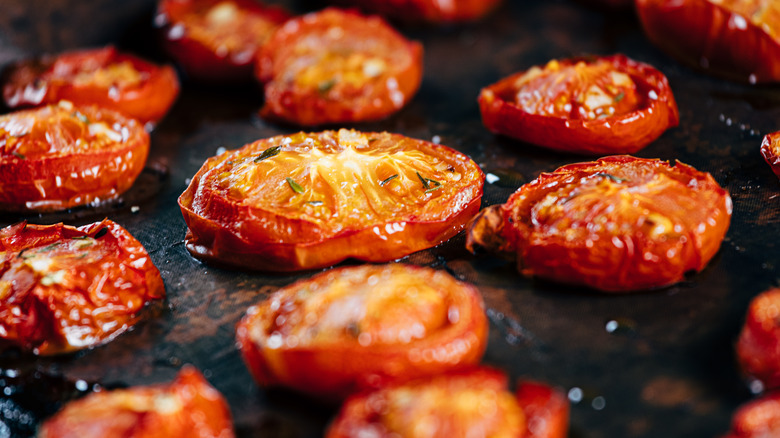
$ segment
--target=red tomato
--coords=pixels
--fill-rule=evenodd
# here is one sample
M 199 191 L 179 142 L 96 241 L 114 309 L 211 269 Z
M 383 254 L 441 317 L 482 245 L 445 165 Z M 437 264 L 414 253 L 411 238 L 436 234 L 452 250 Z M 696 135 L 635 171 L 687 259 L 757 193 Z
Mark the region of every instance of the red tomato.
M 780 81 L 780 5 L 777 1 L 751 0 L 635 0 L 639 16 L 646 34 L 653 43 L 672 56 L 692 66 L 699 67 L 718 75 L 752 83 Z
M 723 438 L 771 438 L 780 436 L 780 393 L 774 393 L 750 402 L 740 407 L 734 415 L 732 419 L 732 428 L 731 433 Z
M 349 258 L 375 262 L 390 261 L 439 244 L 457 234 L 478 211 L 483 189 L 483 174 L 477 165 L 466 156 L 447 147 L 390 133 L 364 133 L 352 130 L 296 134 L 263 139 L 207 160 L 178 201 L 189 229 L 186 239 L 187 248 L 195 257 L 244 268 L 273 271 L 292 271 L 327 267 Z
M 483 210 L 470 226 L 467 247 L 484 246 L 490 250 L 516 257 L 519 271 L 528 276 L 537 276 L 573 284 L 583 285 L 609 292 L 622 292 L 662 287 L 681 281 L 688 271 L 701 271 L 718 250 L 728 228 L 732 209 L 731 198 L 710 175 L 679 162 L 674 166 L 664 161 L 623 156 L 611 156 L 594 161 L 568 165 L 541 175 L 515 192 L 506 203 Z
M 58 104 L 30 110 L 22 110 L 0 117 L 0 203 L 0 209 L 19 211 L 43 211 L 62 210 L 76 206 L 96 203 L 115 198 L 130 188 L 144 167 L 149 149 L 149 136 L 138 122 L 113 111 L 92 106 L 76 106 L 68 101 L 62 101 Z
M 522 381 L 517 385 L 516 397 L 526 417 L 526 431 L 523 438 L 566 438 L 568 434 L 569 412 L 569 404 L 566 395 L 544 384 L 530 381 Z
M 278 7 L 267 7 L 251 0 L 160 0 L 155 24 L 164 31 L 164 44 L 167 51 L 191 78 L 206 81 L 247 81 L 251 79 L 256 55 L 259 49 L 276 29 L 290 17 L 286 11 Z
M 79 104 L 92 104 L 117 111 L 143 122 L 156 121 L 162 118 L 173 103 L 179 92 L 179 84 L 174 70 L 168 66 L 158 66 L 131 55 L 119 52 L 113 46 L 100 49 L 84 50 L 64 53 L 56 56 L 28 60 L 12 65 L 5 73 L 3 84 L 3 95 L 6 105 L 11 108 L 36 106 L 66 100 Z
M 761 152 L 765 160 L 770 166 L 775 174 L 780 178 L 780 131 L 778 132 L 770 133 L 764 137 L 761 147 Z
M 746 318 L 745 324 L 741 332 L 737 346 L 738 359 L 744 372 L 762 381 L 765 387 L 770 388 L 780 387 L 780 288 L 775 288 L 758 295 L 751 303 Z
M 326 434 L 326 438 L 356 438 L 369 436 L 379 438 L 404 437 L 456 438 L 478 437 L 509 438 L 523 437 L 526 426 L 524 414 L 517 401 L 507 389 L 507 380 L 503 373 L 491 369 L 480 368 L 440 375 L 353 396 L 346 400 L 336 418 Z
M 234 438 L 230 409 L 222 395 L 208 383 L 198 370 L 190 366 L 185 366 L 172 383 L 94 393 L 70 403 L 41 426 L 37 438 L 96 438 L 113 437 L 158 438 L 192 437 L 205 438 Z
M 263 117 L 280 120 L 299 125 L 310 126 L 382 119 L 396 112 L 408 102 L 418 89 L 422 78 L 422 45 L 408 41 L 378 17 L 366 17 L 354 12 L 330 8 L 290 20 L 276 32 L 260 51 L 256 74 L 259 80 L 265 84 L 265 104 L 261 111 Z
M 165 293 L 160 275 L 141 244 L 119 225 L 108 219 L 78 228 L 61 224 L 44 226 L 19 223 L 0 230 L 0 339 L 7 344 L 14 344 L 40 355 L 57 354 L 95 346 L 109 341 L 129 328 L 139 320 L 139 312 L 152 300 L 163 298 Z
M 503 0 L 453 0 L 449 1 L 431 0 L 348 0 L 341 3 L 348 3 L 367 11 L 401 19 L 415 21 L 424 21 L 436 23 L 473 21 L 482 18 L 498 6 Z
M 393 264 L 384 266 L 368 265 L 331 270 L 281 289 L 266 301 L 250 309 L 237 328 L 237 339 L 245 361 L 256 380 L 262 385 L 282 385 L 326 399 L 340 399 L 362 388 L 379 386 L 385 383 L 438 374 L 445 371 L 478 363 L 486 349 L 488 327 L 480 294 L 473 286 L 457 281 L 445 272 L 416 266 Z
M 632 153 L 641 149 L 656 139 L 668 128 L 677 126 L 679 118 L 677 106 L 665 76 L 651 66 L 634 61 L 622 55 L 604 57 L 578 58 L 551 61 L 543 67 L 533 67 L 527 71 L 514 74 L 482 90 L 478 99 L 484 125 L 493 132 L 551 149 L 584 154 Z

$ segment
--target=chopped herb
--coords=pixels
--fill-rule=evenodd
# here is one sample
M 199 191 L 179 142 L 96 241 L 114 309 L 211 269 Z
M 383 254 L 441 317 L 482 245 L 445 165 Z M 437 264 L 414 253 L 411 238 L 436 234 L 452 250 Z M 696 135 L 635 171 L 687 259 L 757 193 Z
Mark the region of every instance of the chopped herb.
M 430 188 L 430 186 L 426 178 L 422 177 L 420 173 L 418 172 L 416 172 L 416 174 L 422 183 L 425 190 Z
M 425 193 L 429 193 L 438 189 L 443 185 L 438 181 L 428 178 L 424 178 L 419 172 L 415 172 L 422 183 L 425 190 Z M 431 185 L 432 182 L 433 188 Z
M 22 160 L 25 160 L 26 158 L 26 156 L 20 153 L 13 151 L 15 152 L 11 152 L 14 156 Z
M 89 239 L 89 236 L 76 236 L 71 238 L 71 239 L 78 240 L 84 240 Z
M 625 93 L 624 92 L 620 92 L 619 94 L 614 97 L 614 102 L 617 103 L 621 101 L 625 97 Z
M 27 258 L 27 257 L 23 255 L 29 248 L 25 248 L 18 253 L 17 258 Z
M 426 190 L 425 193 L 429 193 L 439 189 L 441 188 L 441 184 L 440 184 Z
M 299 194 L 300 194 L 304 193 L 304 188 L 290 177 L 287 177 L 286 180 L 291 189 L 295 192 Z
M 375 141 L 379 139 L 375 137 L 371 137 L 373 138 L 369 138 L 368 141 L 370 143 Z
M 61 245 L 62 242 L 55 242 L 40 249 L 35 252 L 40 253 L 46 252 L 60 245 Z
M 379 185 L 381 187 L 383 186 L 392 180 L 400 176 L 397 174 L 395 174 L 391 176 L 380 182 Z
M 349 334 L 355 338 L 358 338 L 361 332 L 360 328 L 357 322 L 350 322 L 346 327 L 346 329 Z
M 322 202 L 324 201 L 314 200 L 312 201 L 308 201 L 305 203 L 312 205 L 317 206 L 325 204 Z
M 85 115 L 78 111 L 76 111 L 71 115 L 79 119 L 82 123 L 87 124 L 91 123 L 90 122 L 88 118 Z
M 74 258 L 77 260 L 79 260 L 84 258 L 88 256 L 88 253 L 85 252 L 81 254 L 78 256 Z
M 267 149 L 262 152 L 259 156 L 254 159 L 254 162 L 257 163 L 261 161 L 272 157 L 278 155 L 281 151 L 281 145 L 277 146 L 274 146 Z
M 105 227 L 100 230 L 94 235 L 94 239 L 96 239 L 100 238 L 104 236 L 108 233 L 108 229 L 109 228 Z
M 323 81 L 318 84 L 318 91 L 323 94 L 326 93 L 332 89 L 336 84 L 336 80 L 334 79 L 328 79 L 330 80 Z
M 614 175 L 606 173 L 598 173 L 594 175 L 597 176 L 610 179 L 614 182 L 619 183 L 626 182 L 627 180 L 623 178 L 618 177 Z

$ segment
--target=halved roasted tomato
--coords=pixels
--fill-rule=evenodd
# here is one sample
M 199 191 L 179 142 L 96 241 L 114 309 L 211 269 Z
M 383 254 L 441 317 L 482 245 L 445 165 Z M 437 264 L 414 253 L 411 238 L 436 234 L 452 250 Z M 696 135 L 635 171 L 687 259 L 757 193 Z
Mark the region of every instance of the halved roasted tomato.
M 281 7 L 265 6 L 253 0 L 160 0 L 154 24 L 164 32 L 164 46 L 168 52 L 189 77 L 205 81 L 251 81 L 257 52 L 275 30 L 291 16 Z
M 460 22 L 471 21 L 479 19 L 486 15 L 498 6 L 503 0 L 453 0 L 449 1 L 431 0 L 345 0 L 341 2 L 358 7 L 366 11 L 400 19 L 412 21 L 425 21 L 435 23 Z
M 768 438 L 780 436 L 780 392 L 776 392 L 746 403 L 737 410 L 732 419 L 732 430 L 723 438 Z
M 67 404 L 62 410 L 43 423 L 39 430 L 37 438 L 93 438 L 116 437 L 153 438 L 192 437 L 207 438 L 234 438 L 231 414 L 227 403 L 221 394 L 209 384 L 198 370 L 190 366 L 185 366 L 171 383 L 92 393 L 84 398 Z
M 634 61 L 622 55 L 602 57 L 584 57 L 551 61 L 543 67 L 533 67 L 527 71 L 514 74 L 483 89 L 478 99 L 484 125 L 493 132 L 551 149 L 582 154 L 634 153 L 656 139 L 668 128 L 677 126 L 679 119 L 678 109 L 666 77 L 652 66 Z
M 468 232 L 467 247 L 472 250 L 480 246 L 516 259 L 521 273 L 567 283 L 587 286 L 609 292 L 622 292 L 662 287 L 681 281 L 688 272 L 702 270 L 718 250 L 728 228 L 732 209 L 731 198 L 710 175 L 679 162 L 673 166 L 664 161 L 623 156 L 613 156 L 597 160 L 564 166 L 551 173 L 544 173 L 515 192 L 506 203 L 483 210 L 472 223 Z
M 751 83 L 774 82 L 780 81 L 780 3 L 772 0 L 636 0 L 637 11 L 646 35 L 657 46 L 680 61 L 720 76 Z
M 68 101 L 60 101 L 59 105 L 51 105 L 36 109 L 22 110 L 0 117 L 0 210 L 25 211 L 52 211 L 114 199 L 130 188 L 144 166 L 149 150 L 149 137 L 141 124 L 116 112 L 93 106 L 77 106 Z
M 487 342 L 487 322 L 480 293 L 473 286 L 457 281 L 445 272 L 417 266 L 395 264 L 383 266 L 369 265 L 331 270 L 281 289 L 260 305 L 251 308 L 237 328 L 237 339 L 245 361 L 256 380 L 263 385 L 281 385 L 326 399 L 340 399 L 361 389 L 379 386 L 386 383 L 439 374 L 444 371 L 476 364 L 482 358 Z
M 3 97 L 8 108 L 28 107 L 54 103 L 64 99 L 79 104 L 91 104 L 114 110 L 145 123 L 159 120 L 166 114 L 179 92 L 178 78 L 170 66 L 158 66 L 132 55 L 121 52 L 110 46 L 105 48 L 68 52 L 58 55 L 26 60 L 12 65 L 5 70 L 3 80 Z
M 773 172 L 780 178 L 780 131 L 766 135 L 762 141 L 761 150 L 762 155 L 767 163 L 769 164 Z
M 566 438 L 568 434 L 569 414 L 569 403 L 567 397 L 561 392 L 545 384 L 538 382 L 525 380 L 518 383 L 516 392 L 516 396 L 519 404 L 522 408 L 526 417 L 526 431 L 522 438 Z
M 351 129 L 279 136 L 258 141 L 209 159 L 193 178 L 188 188 L 179 198 L 179 204 L 189 229 L 186 239 L 187 249 L 196 257 L 228 265 L 268 271 L 291 271 L 327 267 L 348 258 L 377 262 L 393 260 L 442 243 L 458 233 L 479 209 L 483 187 L 483 174 L 477 165 L 466 156 L 447 147 L 390 133 L 362 133 Z
M 736 348 L 740 365 L 745 373 L 761 381 L 766 388 L 775 388 L 780 387 L 780 288 L 775 288 L 762 293 L 753 299 L 748 310 L 745 323 L 740 335 Z
M 259 80 L 265 84 L 265 103 L 260 116 L 305 126 L 376 120 L 385 118 L 403 107 L 418 90 L 422 77 L 422 45 L 404 38 L 379 17 L 367 17 L 355 12 L 330 8 L 290 20 L 276 32 L 260 51 L 256 73 Z
M 0 341 L 5 344 L 12 344 L 40 355 L 64 353 L 105 343 L 127 330 L 139 320 L 141 311 L 150 301 L 163 298 L 165 291 L 160 275 L 141 244 L 119 225 L 109 220 L 76 228 L 61 224 L 43 226 L 21 223 L 0 229 Z

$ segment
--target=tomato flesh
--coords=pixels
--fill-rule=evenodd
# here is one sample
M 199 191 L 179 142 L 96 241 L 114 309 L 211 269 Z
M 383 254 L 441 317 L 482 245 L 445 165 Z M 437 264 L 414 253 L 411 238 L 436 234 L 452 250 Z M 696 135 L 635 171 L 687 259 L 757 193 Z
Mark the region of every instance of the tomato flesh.
M 566 438 L 568 434 L 569 414 L 569 403 L 566 395 L 542 383 L 530 381 L 522 381 L 517 384 L 516 396 L 519 404 L 522 408 L 526 417 L 526 431 L 523 438 Z
M 765 136 L 762 142 L 761 149 L 761 153 L 765 160 L 770 166 L 773 172 L 780 178 L 780 132 L 774 132 Z
M 737 410 L 732 419 L 732 431 L 724 438 L 760 438 L 777 436 L 780 432 L 780 393 L 773 393 L 747 403 Z
M 342 3 L 347 3 L 369 12 L 410 21 L 423 21 L 433 23 L 443 23 L 475 21 L 487 15 L 502 3 L 502 0 L 455 0 L 449 1 L 427 0 L 372 0 L 368 1 L 346 0 Z
M 752 300 L 746 317 L 746 321 L 739 338 L 737 345 L 737 353 L 740 365 L 745 373 L 760 380 L 766 388 L 777 388 L 780 384 L 780 326 L 778 322 L 780 318 L 780 289 L 775 288 L 761 294 Z

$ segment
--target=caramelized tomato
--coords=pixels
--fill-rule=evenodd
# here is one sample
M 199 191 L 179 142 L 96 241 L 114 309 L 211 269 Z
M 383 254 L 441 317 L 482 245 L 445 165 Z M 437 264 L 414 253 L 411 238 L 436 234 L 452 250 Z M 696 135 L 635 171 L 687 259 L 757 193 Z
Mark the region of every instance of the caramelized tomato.
M 292 271 L 330 266 L 348 258 L 376 262 L 393 260 L 442 243 L 458 233 L 479 209 L 483 186 L 483 174 L 477 165 L 466 156 L 447 147 L 388 133 L 364 133 L 352 130 L 296 134 L 260 140 L 208 160 L 193 178 L 191 184 L 178 200 L 189 229 L 186 239 L 187 248 L 195 257 L 245 268 L 273 271 Z
M 407 103 L 418 89 L 422 78 L 422 45 L 408 41 L 378 17 L 367 17 L 354 12 L 330 8 L 290 20 L 274 34 L 260 52 L 256 73 L 259 80 L 265 84 L 265 104 L 261 111 L 261 116 L 305 126 L 376 120 L 384 118 L 397 111 Z
M 108 220 L 76 228 L 61 224 L 44 226 L 21 223 L 0 229 L 0 340 L 7 344 L 17 345 L 36 354 L 47 355 L 68 352 L 105 343 L 127 330 L 139 320 L 139 312 L 152 300 L 164 298 L 164 287 L 159 273 L 141 244 L 119 225 Z
M 115 198 L 130 188 L 144 167 L 149 149 L 149 136 L 136 120 L 128 119 L 116 112 L 91 106 L 76 106 L 65 100 L 58 104 L 30 110 L 22 110 L 0 117 L 0 210 L 29 211 L 61 210 L 76 206 L 96 203 Z
M 764 137 L 761 147 L 761 151 L 762 155 L 771 168 L 774 173 L 780 178 L 780 132 L 775 132 L 769 134 Z
M 487 340 L 487 323 L 480 294 L 474 287 L 457 281 L 443 271 L 407 265 L 394 264 L 382 266 L 368 265 L 331 270 L 282 289 L 261 304 L 250 309 L 237 328 L 237 339 L 245 361 L 257 381 L 263 385 L 282 385 L 326 399 L 342 398 L 362 388 L 373 387 L 389 382 L 436 374 L 448 370 L 475 364 L 482 358 Z
M 780 80 L 780 2 L 768 0 L 635 0 L 639 17 L 646 34 L 653 43 L 672 56 L 692 66 L 701 68 L 714 74 L 752 83 L 773 82 Z
M 482 90 L 478 99 L 484 125 L 493 132 L 551 149 L 584 154 L 631 153 L 638 151 L 660 136 L 665 130 L 678 124 L 678 110 L 666 77 L 651 66 L 634 61 L 621 54 L 607 57 L 579 58 L 551 61 L 543 67 L 533 67 L 527 71 L 514 74 Z
M 276 29 L 290 17 L 288 13 L 279 7 L 267 7 L 251 0 L 162 0 L 159 4 L 155 23 L 164 33 L 164 44 L 167 51 L 190 77 L 198 80 L 211 81 L 251 80 L 255 59 L 258 51 Z
M 734 415 L 732 419 L 732 430 L 725 438 L 768 438 L 780 436 L 780 393 L 774 393 L 750 402 L 740 407 Z
M 208 383 L 198 370 L 187 365 L 179 373 L 176 379 L 171 383 L 94 393 L 68 404 L 55 416 L 44 422 L 39 431 L 38 438 L 92 438 L 115 437 L 154 438 L 190 437 L 207 438 L 234 438 L 229 407 L 221 394 Z
M 609 292 L 622 292 L 662 287 L 681 281 L 688 271 L 701 271 L 718 250 L 728 228 L 732 209 L 731 198 L 710 175 L 678 162 L 674 167 L 665 161 L 613 155 L 596 161 L 566 165 L 550 173 L 544 173 L 515 192 L 506 203 L 483 210 L 470 226 L 467 247 L 472 250 L 478 246 L 516 258 L 521 273 L 594 288 Z
M 413 21 L 424 21 L 437 23 L 474 21 L 481 18 L 496 8 L 503 0 L 453 0 L 449 1 L 431 0 L 351 0 L 342 2 L 351 4 L 364 10 L 396 18 Z
M 740 335 L 737 345 L 737 353 L 739 361 L 744 372 L 762 381 L 765 387 L 776 388 L 780 386 L 780 288 L 775 288 L 758 295 L 750 304 L 745 323 Z
M 92 104 L 117 111 L 145 123 L 161 119 L 173 103 L 179 92 L 179 83 L 174 70 L 168 66 L 158 66 L 131 55 L 119 52 L 113 47 L 67 52 L 60 55 L 27 60 L 13 65 L 4 72 L 3 95 L 6 105 L 10 108 L 27 107 L 55 103 L 63 99 L 79 104 Z
M 517 385 L 516 397 L 526 417 L 526 431 L 523 438 L 566 438 L 568 434 L 569 412 L 569 405 L 567 397 L 562 393 L 544 384 L 530 381 L 522 381 Z
M 471 437 L 516 438 L 524 436 L 526 419 L 517 401 L 507 389 L 507 378 L 499 371 L 483 368 L 439 375 L 353 396 L 346 400 L 337 417 L 326 434 L 326 438 L 353 438 L 370 436 L 378 438 L 403 437 L 417 438 L 430 437 L 466 438 Z

